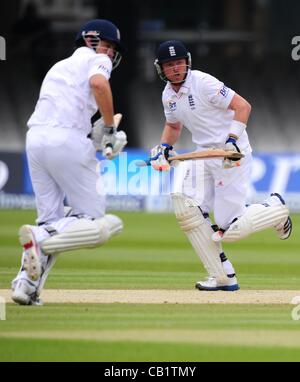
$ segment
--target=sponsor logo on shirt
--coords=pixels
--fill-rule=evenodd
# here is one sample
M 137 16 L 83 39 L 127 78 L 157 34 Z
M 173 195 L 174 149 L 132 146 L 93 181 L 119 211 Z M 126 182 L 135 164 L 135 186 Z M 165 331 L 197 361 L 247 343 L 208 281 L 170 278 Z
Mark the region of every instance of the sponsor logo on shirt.
M 229 92 L 229 89 L 224 85 L 220 91 L 220 94 L 225 98 L 226 98 Z
M 110 70 L 102 64 L 97 68 L 102 70 L 109 75 L 107 76 L 110 76 Z
M 177 105 L 175 101 L 169 101 L 168 104 L 170 111 L 175 111 L 177 109 Z

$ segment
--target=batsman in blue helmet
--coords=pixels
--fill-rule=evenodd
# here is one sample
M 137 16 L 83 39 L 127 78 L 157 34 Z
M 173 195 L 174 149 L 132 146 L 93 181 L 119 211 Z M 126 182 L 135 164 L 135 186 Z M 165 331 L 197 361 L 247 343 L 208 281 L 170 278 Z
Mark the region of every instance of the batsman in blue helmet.
M 196 282 L 196 288 L 202 291 L 237 291 L 239 287 L 235 270 L 222 248 L 222 242 L 232 242 L 242 239 L 255 232 L 274 227 L 280 239 L 288 239 L 292 230 L 292 224 L 287 206 L 280 194 L 274 192 L 264 202 L 246 206 L 249 182 L 251 175 L 252 151 L 246 129 L 251 110 L 250 104 L 240 95 L 213 76 L 198 70 L 192 70 L 191 54 L 183 43 L 177 40 L 171 40 L 160 43 L 154 64 L 159 76 L 166 84 L 162 97 L 162 101 L 166 120 L 159 145 L 151 149 L 150 162 L 154 170 L 165 171 L 170 169 L 169 155 L 172 155 L 173 145 L 177 142 L 184 127 L 190 131 L 193 143 L 199 151 L 218 149 L 236 152 L 241 152 L 245 155 L 241 160 L 231 157 L 227 159 L 208 159 L 203 161 L 183 162 L 175 170 L 174 190 L 172 196 L 175 213 L 178 221 L 208 273 L 208 279 Z M 208 217 L 213 212 L 216 225 L 212 225 Z
M 12 284 L 12 298 L 18 305 L 41 305 L 40 296 L 49 273 L 54 264 L 59 253 L 76 249 L 101 246 L 112 236 L 122 231 L 123 223 L 116 215 L 106 215 L 105 193 L 102 186 L 99 162 L 96 157 L 96 151 L 101 149 L 108 160 L 118 155 L 127 143 L 125 131 L 117 131 L 117 126 L 120 121 L 120 114 L 114 115 L 113 97 L 109 81 L 113 70 L 120 64 L 123 48 L 119 29 L 110 20 L 96 19 L 88 22 L 81 27 L 75 38 L 76 50 L 71 56 L 55 64 L 45 76 L 36 107 L 27 124 L 29 129 L 26 138 L 26 150 L 37 207 L 37 225 L 23 225 L 19 231 L 19 239 L 23 250 L 20 270 Z M 91 119 L 99 111 L 102 116 L 92 127 Z M 68 204 L 67 211 L 63 203 L 66 199 Z
M 123 45 L 121 43 L 121 37 L 119 29 L 111 22 L 107 20 L 101 19 L 96 19 L 88 22 L 82 26 L 76 37 L 75 43 L 77 48 L 87 46 L 91 48 L 96 52 L 99 48 L 99 44 L 103 46 L 103 41 L 110 43 L 114 54 L 111 57 L 113 65 L 114 70 L 120 63 L 124 49 Z
M 171 40 L 172 41 L 167 41 L 161 44 L 158 49 L 157 54 L 157 58 L 155 61 L 155 66 L 159 75 L 162 80 L 166 82 L 170 81 L 171 83 L 178 84 L 182 84 L 185 80 L 192 65 L 191 59 L 191 55 L 185 46 L 181 41 Z M 177 74 L 176 78 L 172 79 L 167 77 L 165 73 L 163 68 L 163 64 L 176 60 L 182 60 L 184 71 L 183 69 L 182 75 Z

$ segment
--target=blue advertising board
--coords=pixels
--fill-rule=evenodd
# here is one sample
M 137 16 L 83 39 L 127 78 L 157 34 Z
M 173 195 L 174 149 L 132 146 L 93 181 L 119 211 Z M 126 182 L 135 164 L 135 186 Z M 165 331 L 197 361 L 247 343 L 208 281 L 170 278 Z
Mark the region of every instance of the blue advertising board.
M 148 158 L 148 152 L 140 149 L 129 149 L 112 161 L 105 160 L 98 154 L 101 164 L 100 170 L 103 180 L 103 186 L 107 194 L 108 210 L 126 210 L 167 211 L 171 210 L 170 192 L 174 189 L 174 171 L 167 173 L 162 173 L 155 171 L 150 167 L 138 167 L 136 162 Z M 292 211 L 300 212 L 300 154 L 281 153 L 275 154 L 254 153 L 253 167 L 249 197 L 249 202 L 261 201 L 272 192 L 279 192 L 284 196 Z M 34 200 L 27 162 L 25 154 L 14 154 L 0 153 L 0 208 L 34 208 Z

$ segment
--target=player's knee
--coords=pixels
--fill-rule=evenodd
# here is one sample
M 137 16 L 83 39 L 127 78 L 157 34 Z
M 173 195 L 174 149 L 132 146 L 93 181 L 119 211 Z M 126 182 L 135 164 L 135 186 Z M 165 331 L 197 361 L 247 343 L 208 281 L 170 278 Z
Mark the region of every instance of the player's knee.
M 230 226 L 231 222 L 231 221 L 227 220 L 229 219 L 225 217 L 221 214 L 217 212 L 215 212 L 214 215 L 215 224 L 221 229 L 226 230 Z
M 101 246 L 107 242 L 111 237 L 121 232 L 123 228 L 123 223 L 121 219 L 114 215 L 106 215 L 101 218 L 93 220 L 87 219 L 75 219 L 75 222 L 68 227 L 64 232 L 55 235 L 48 238 L 42 242 L 42 248 L 45 253 L 50 254 L 56 254 L 62 252 L 85 248 L 93 248 Z
M 184 232 L 189 232 L 205 223 L 205 220 L 201 210 L 198 206 L 196 201 L 188 197 L 181 193 L 172 193 L 172 199 L 175 215 L 179 224 L 179 225 Z

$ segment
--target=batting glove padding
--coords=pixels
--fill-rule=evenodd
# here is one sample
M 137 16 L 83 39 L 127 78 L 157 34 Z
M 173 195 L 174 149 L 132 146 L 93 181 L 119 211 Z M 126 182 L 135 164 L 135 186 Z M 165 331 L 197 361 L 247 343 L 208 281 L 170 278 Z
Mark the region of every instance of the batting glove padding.
M 173 148 L 171 145 L 164 143 L 154 147 L 151 151 L 150 159 L 151 165 L 155 170 L 160 171 L 169 171 L 171 166 L 168 160 L 169 157 L 172 152 Z
M 96 150 L 98 151 L 102 150 L 102 142 L 104 134 L 104 131 L 105 125 L 103 117 L 102 117 L 96 121 L 93 125 L 93 127 L 91 133 L 91 138 L 93 142 L 93 144 Z
M 229 136 L 225 144 L 225 151 L 232 151 L 236 152 L 241 153 L 241 152 L 237 144 L 236 139 L 230 136 Z M 236 158 L 225 158 L 223 161 L 223 168 L 228 169 L 235 167 L 239 167 L 241 163 L 241 160 Z
M 120 153 L 127 144 L 127 136 L 125 132 L 123 131 L 119 131 L 113 130 L 112 134 L 104 134 L 102 141 L 102 144 L 101 144 L 103 152 L 107 147 L 111 147 L 112 150 L 109 159 L 111 159 L 115 157 L 120 154 Z
M 96 121 L 93 126 L 91 134 L 91 138 L 93 142 L 94 146 L 97 151 L 102 151 L 104 156 L 105 156 L 109 159 L 116 157 L 123 149 L 127 143 L 127 134 L 123 131 L 117 131 L 117 128 L 114 126 L 106 126 L 104 122 L 103 117 L 102 117 Z M 108 151 L 109 147 L 109 156 L 107 155 Z

